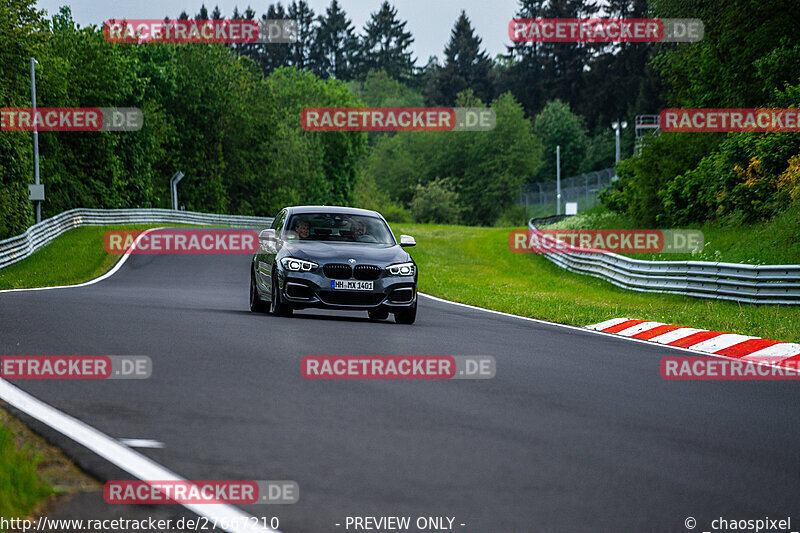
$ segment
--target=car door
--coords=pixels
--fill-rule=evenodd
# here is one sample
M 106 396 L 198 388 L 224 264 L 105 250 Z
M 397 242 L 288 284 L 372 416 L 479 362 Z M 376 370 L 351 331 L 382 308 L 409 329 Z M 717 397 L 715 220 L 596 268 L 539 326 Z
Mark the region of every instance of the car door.
M 256 260 L 256 281 L 262 291 L 271 294 L 272 280 L 272 267 L 274 263 L 277 252 L 276 244 L 281 232 L 287 216 L 287 211 L 283 209 L 274 219 L 271 229 L 274 230 L 275 240 L 269 241 L 259 240 L 259 248 Z

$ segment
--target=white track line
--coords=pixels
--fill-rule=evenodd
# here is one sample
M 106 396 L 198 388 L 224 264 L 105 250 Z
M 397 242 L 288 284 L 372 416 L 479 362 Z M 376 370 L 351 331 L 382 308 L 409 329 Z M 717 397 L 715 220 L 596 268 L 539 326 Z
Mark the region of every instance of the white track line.
M 178 475 L 103 433 L 79 420 L 67 415 L 0 378 L 0 397 L 9 404 L 87 448 L 138 479 L 145 481 L 187 481 Z M 213 524 L 229 524 L 228 528 L 218 527 L 232 533 L 281 533 L 277 530 L 253 526 L 255 522 L 252 516 L 228 504 L 181 504 L 186 508 L 200 516 L 207 518 Z M 126 251 L 112 269 L 98 278 L 75 285 L 3 290 L 0 293 L 75 288 L 89 286 L 109 278 L 122 267 L 141 238 L 147 233 L 165 228 L 152 228 L 139 235 L 130 250 Z
M 498 311 L 447 300 L 420 292 L 418 292 L 419 295 L 438 302 L 507 317 L 571 330 L 618 339 L 623 339 L 627 341 L 644 344 L 652 347 L 654 346 L 666 348 L 696 355 L 696 353 L 688 349 L 675 346 L 653 344 L 653 343 L 647 340 L 643 340 L 630 337 L 621 337 L 616 334 L 596 330 L 589 327 L 585 327 L 562 324 L 547 321 Z M 620 323 L 629 319 L 624 319 L 617 322 Z
M 158 441 L 150 439 L 129 439 L 124 438 L 118 439 L 120 443 L 131 448 L 144 448 L 159 449 L 164 448 L 164 444 Z
M 108 278 L 117 272 L 124 264 L 143 236 L 151 232 L 166 229 L 165 227 L 159 227 L 146 230 L 141 233 L 134 242 L 130 249 L 126 251 L 110 270 L 104 274 L 94 279 L 81 283 L 72 285 L 29 288 L 0 290 L 1 293 L 32 291 L 38 291 L 69 288 L 78 288 L 93 285 Z
M 157 463 L 85 423 L 66 414 L 39 400 L 4 380 L 0 379 L 0 398 L 21 411 L 38 420 L 87 448 L 138 479 L 145 481 L 186 481 L 186 480 Z M 186 508 L 200 516 L 206 517 L 211 523 L 231 525 L 224 529 L 231 533 L 280 533 L 276 530 L 253 526 L 254 521 L 250 515 L 228 504 L 181 504 Z
M 439 302 L 512 318 L 574 330 L 592 334 L 596 334 L 632 342 L 641 343 L 651 346 L 658 346 L 691 354 L 698 357 L 699 353 L 688 348 L 683 348 L 660 343 L 664 341 L 653 342 L 654 340 L 659 339 L 675 334 L 677 336 L 673 340 L 687 336 L 694 333 L 707 330 L 688 328 L 681 328 L 654 338 L 649 340 L 644 340 L 631 337 L 623 337 L 616 334 L 596 330 L 591 328 L 599 325 L 583 327 L 554 323 L 538 319 L 511 314 L 487 309 L 457 302 L 453 302 L 423 293 L 418 292 L 418 294 L 425 297 Z M 729 357 L 712 353 L 703 353 L 703 356 L 727 360 L 732 360 Z M 785 367 L 780 366 L 774 362 L 761 363 L 777 369 L 785 370 Z M 617 323 L 621 323 L 628 318 L 617 321 Z M 610 327 L 612 321 L 609 319 L 609 325 L 605 327 Z

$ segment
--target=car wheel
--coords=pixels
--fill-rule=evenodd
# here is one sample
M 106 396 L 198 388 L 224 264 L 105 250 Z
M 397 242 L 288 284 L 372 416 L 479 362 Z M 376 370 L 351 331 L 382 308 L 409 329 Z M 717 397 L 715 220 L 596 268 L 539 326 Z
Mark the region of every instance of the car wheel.
M 413 305 L 409 308 L 398 311 L 394 313 L 395 317 L 395 322 L 399 324 L 412 324 L 415 322 L 417 310 L 417 302 L 415 301 Z
M 277 274 L 273 271 L 272 282 L 272 300 L 270 304 L 270 311 L 273 315 L 285 317 L 292 315 L 292 310 L 289 304 L 281 301 L 281 297 L 277 281 Z
M 257 313 L 265 313 L 268 309 L 266 304 L 260 297 L 256 286 L 255 275 L 253 270 L 251 267 L 250 286 L 249 293 L 250 311 Z
M 376 310 L 368 310 L 369 320 L 383 320 L 388 319 L 389 311 L 385 309 L 380 309 Z

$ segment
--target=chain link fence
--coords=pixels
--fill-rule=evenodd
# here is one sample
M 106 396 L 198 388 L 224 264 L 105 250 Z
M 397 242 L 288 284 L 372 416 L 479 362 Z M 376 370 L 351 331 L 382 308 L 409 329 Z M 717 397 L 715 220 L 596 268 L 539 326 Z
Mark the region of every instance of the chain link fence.
M 599 204 L 599 193 L 611 183 L 615 175 L 614 167 L 561 179 L 561 192 L 562 214 L 566 202 L 577 202 L 579 213 Z M 532 218 L 549 216 L 557 213 L 557 181 L 550 181 L 528 184 L 524 185 L 517 203 L 525 207 L 527 215 Z

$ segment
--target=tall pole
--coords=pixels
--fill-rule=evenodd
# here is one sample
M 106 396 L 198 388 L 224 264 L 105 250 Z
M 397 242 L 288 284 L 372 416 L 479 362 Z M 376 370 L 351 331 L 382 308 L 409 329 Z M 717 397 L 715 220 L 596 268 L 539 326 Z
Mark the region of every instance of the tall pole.
M 181 171 L 177 171 L 170 180 L 170 184 L 172 201 L 172 206 L 173 210 L 178 210 L 178 204 L 177 185 L 180 180 L 183 179 L 184 175 Z
M 614 123 L 614 127 L 616 134 L 616 149 L 615 160 L 618 164 L 621 160 L 621 141 L 620 143 L 621 125 L 619 120 Z
M 561 189 L 560 176 L 561 172 L 560 171 L 560 145 L 557 145 L 556 157 L 557 177 L 557 215 L 561 215 Z
M 34 158 L 34 183 L 38 186 L 40 183 L 39 158 L 38 133 L 36 117 L 37 100 L 36 95 L 35 72 L 35 66 L 38 62 L 32 57 L 30 58 L 31 78 L 31 88 L 33 112 L 34 121 L 33 132 Z M 36 223 L 41 222 L 41 200 L 35 200 L 36 218 Z

